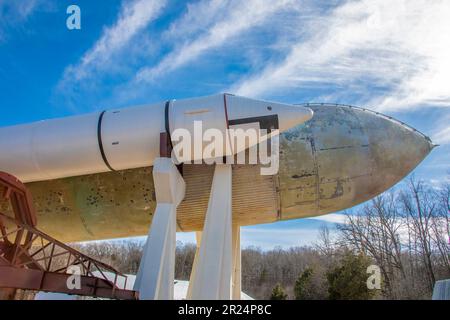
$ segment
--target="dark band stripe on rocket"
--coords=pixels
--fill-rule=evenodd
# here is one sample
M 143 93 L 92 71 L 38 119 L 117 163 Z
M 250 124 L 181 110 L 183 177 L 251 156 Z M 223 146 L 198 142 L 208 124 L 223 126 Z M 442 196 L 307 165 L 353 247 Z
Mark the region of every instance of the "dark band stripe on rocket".
M 106 112 L 107 111 L 102 111 L 100 114 L 98 122 L 97 131 L 98 143 L 101 155 L 103 160 L 105 164 L 109 169 L 111 171 L 117 171 L 113 169 L 109 163 L 104 150 L 102 138 L 102 123 L 104 115 Z

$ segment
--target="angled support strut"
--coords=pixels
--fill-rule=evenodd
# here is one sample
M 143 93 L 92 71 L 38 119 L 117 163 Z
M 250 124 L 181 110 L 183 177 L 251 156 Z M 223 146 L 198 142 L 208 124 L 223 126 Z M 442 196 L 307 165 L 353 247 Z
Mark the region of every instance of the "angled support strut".
M 178 170 L 170 158 L 157 158 L 154 163 L 153 174 L 157 204 L 148 235 L 134 288 L 139 294 L 140 300 L 172 300 L 174 295 L 174 275 L 176 239 L 176 211 L 177 207 L 183 199 L 185 194 L 185 183 Z
M 239 227 L 236 227 L 235 235 L 233 238 L 232 211 L 232 170 L 231 165 L 227 165 L 217 164 L 215 169 L 204 227 L 201 237 L 201 244 L 197 243 L 198 249 L 195 259 L 188 292 L 188 299 L 202 300 L 207 299 L 228 300 L 236 297 L 235 291 L 240 290 L 240 276 L 237 271 L 240 271 L 240 247 L 237 251 L 239 242 L 238 233 Z M 233 242 L 235 245 L 233 249 Z

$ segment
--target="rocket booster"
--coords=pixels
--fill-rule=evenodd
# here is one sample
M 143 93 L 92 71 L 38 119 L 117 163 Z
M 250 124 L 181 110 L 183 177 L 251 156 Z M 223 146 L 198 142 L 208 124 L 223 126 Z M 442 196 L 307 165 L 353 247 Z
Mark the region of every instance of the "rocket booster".
M 278 129 L 280 133 L 298 125 L 312 118 L 313 112 L 307 107 L 284 104 L 252 99 L 226 94 L 182 100 L 172 100 L 155 104 L 121 109 L 117 109 L 57 119 L 46 120 L 33 123 L 0 128 L 0 170 L 13 174 L 24 182 L 41 181 L 103 172 L 152 166 L 155 158 L 159 156 L 160 148 L 160 132 L 167 132 L 170 136 L 177 129 L 184 129 L 193 133 L 195 121 L 202 121 L 203 130 L 214 128 L 226 135 L 226 128 L 241 128 Z M 231 155 L 241 151 L 230 148 Z

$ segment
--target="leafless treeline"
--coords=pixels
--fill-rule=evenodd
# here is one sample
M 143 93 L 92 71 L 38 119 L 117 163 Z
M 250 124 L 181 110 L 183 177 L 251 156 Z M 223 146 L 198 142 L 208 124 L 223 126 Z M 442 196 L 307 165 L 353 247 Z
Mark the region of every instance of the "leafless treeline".
M 388 298 L 417 298 L 430 296 L 436 280 L 450 277 L 449 221 L 450 213 L 449 201 L 450 197 L 450 186 L 447 184 L 438 189 L 430 188 L 423 183 L 410 179 L 405 188 L 398 192 L 392 191 L 379 196 L 366 205 L 355 215 L 347 214 L 347 223 L 338 226 L 338 240 L 334 245 L 346 246 L 370 256 L 380 268 L 383 276 L 383 295 Z

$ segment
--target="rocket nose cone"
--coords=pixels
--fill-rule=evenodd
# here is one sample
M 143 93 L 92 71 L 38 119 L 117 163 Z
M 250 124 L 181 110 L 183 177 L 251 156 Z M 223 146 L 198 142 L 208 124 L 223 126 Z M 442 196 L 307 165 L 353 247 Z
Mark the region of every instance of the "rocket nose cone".
M 386 188 L 400 180 L 411 172 L 415 167 L 419 165 L 432 150 L 435 147 L 430 138 L 413 128 L 405 124 L 390 117 L 379 114 L 373 116 L 368 111 L 357 111 L 358 116 L 362 121 L 368 133 L 370 141 L 372 156 L 377 169 L 378 175 L 375 179 L 380 179 L 379 183 L 384 185 Z
M 434 147 L 430 139 L 416 130 L 400 122 L 379 113 L 356 107 L 321 104 L 306 105 L 314 110 L 314 116 L 307 125 L 297 127 L 281 135 L 279 182 L 280 180 L 281 219 L 297 218 L 308 215 L 318 215 L 339 211 L 356 205 L 372 198 L 391 187 L 412 171 L 430 152 Z
M 282 105 L 277 107 L 281 110 L 277 111 L 279 122 L 279 129 L 281 133 L 287 130 L 303 123 L 309 120 L 313 117 L 313 110 L 308 107 L 292 105 Z

